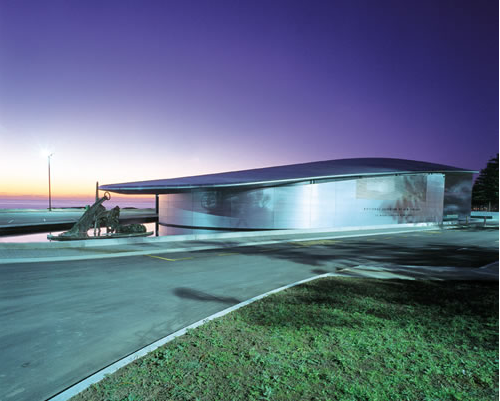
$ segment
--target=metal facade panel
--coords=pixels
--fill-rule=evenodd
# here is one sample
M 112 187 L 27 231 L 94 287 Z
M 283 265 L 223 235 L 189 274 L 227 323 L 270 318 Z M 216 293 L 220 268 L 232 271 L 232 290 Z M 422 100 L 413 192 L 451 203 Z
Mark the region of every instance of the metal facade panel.
M 427 186 L 427 200 L 428 216 L 432 216 L 433 220 L 429 220 L 436 223 L 441 223 L 443 220 L 444 189 L 445 182 L 445 178 L 444 174 L 432 174 L 428 175 Z
M 471 208 L 472 178 L 472 174 L 458 173 L 453 174 L 447 174 L 445 178 L 444 203 L 444 216 L 458 216 L 459 219 L 465 219 L 470 216 Z
M 180 226 L 186 228 L 215 228 L 232 230 L 245 229 L 296 229 L 365 226 L 442 221 L 443 211 L 444 174 L 415 174 L 409 175 L 367 178 L 300 185 L 288 185 L 276 187 L 244 190 L 198 190 L 187 193 L 160 195 L 160 208 L 159 219 L 160 223 Z
M 231 203 L 230 198 L 227 193 L 221 191 L 201 190 L 193 191 L 193 216 L 194 226 L 201 227 L 230 227 L 235 224 L 234 219 L 231 214 Z
M 159 195 L 159 223 L 164 225 L 167 221 L 170 224 L 193 226 L 193 197 L 192 193 L 183 193 L 179 194 Z
M 337 207 L 335 226 L 339 227 L 413 223 L 441 221 L 442 209 L 439 202 L 439 195 L 434 192 L 439 191 L 443 192 L 442 175 L 431 176 L 424 174 L 386 177 L 366 178 L 360 179 L 355 182 L 339 182 L 336 199 Z
M 327 182 L 329 183 L 313 184 L 310 185 L 310 228 L 326 228 L 335 226 L 335 212 L 337 207 L 336 200 L 337 182 Z
M 298 186 L 288 186 L 276 187 L 274 193 L 274 223 L 272 228 L 283 229 L 292 229 L 290 228 L 303 229 L 310 228 L 310 204 L 311 190 L 310 185 L 302 185 Z
M 334 227 L 355 226 L 360 225 L 357 220 L 360 220 L 360 213 L 361 211 L 359 206 L 356 202 L 356 180 L 346 180 L 335 183 L 335 202 Z

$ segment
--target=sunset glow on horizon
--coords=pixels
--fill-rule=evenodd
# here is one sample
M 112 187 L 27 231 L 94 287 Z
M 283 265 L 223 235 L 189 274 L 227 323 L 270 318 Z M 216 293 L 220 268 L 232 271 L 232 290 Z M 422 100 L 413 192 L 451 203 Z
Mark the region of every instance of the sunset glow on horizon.
M 29 1 L 1 2 L 0 11 L 0 197 L 47 196 L 48 160 L 40 151 L 50 151 L 52 197 L 93 197 L 95 185 L 179 177 L 315 161 L 359 157 L 389 157 L 425 161 L 478 170 L 498 152 L 498 2 L 393 1 L 369 2 L 346 1 L 332 2 L 276 1 L 262 2 L 202 1 L 54 1 Z

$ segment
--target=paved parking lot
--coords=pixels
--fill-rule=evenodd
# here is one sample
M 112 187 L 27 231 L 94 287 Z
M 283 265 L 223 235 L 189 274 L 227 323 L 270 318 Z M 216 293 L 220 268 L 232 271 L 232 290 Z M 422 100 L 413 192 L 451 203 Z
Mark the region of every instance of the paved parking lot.
M 0 335 L 0 351 L 3 360 L 0 375 L 1 400 L 44 400 L 109 364 L 162 337 L 218 311 L 275 288 L 309 277 L 328 272 L 351 276 L 370 277 L 381 272 L 389 278 L 405 278 L 470 279 L 475 278 L 498 279 L 498 266 L 482 267 L 498 260 L 498 229 L 432 230 L 389 234 L 383 231 L 375 235 L 350 237 L 339 235 L 327 238 L 285 240 L 278 242 L 231 247 L 231 241 L 221 241 L 220 249 L 195 251 L 143 253 L 139 255 L 51 262 L 0 264 L 0 324 L 3 329 Z

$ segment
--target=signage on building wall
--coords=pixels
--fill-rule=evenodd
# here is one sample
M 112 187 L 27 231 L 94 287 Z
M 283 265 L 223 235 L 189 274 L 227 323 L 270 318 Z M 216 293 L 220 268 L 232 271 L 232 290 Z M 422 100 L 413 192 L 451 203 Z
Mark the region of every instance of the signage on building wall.
M 377 213 L 374 215 L 378 217 L 394 216 L 403 217 L 421 213 L 422 209 L 419 207 L 392 207 L 394 208 L 388 207 L 370 207 L 362 209 L 367 212 L 369 211 Z

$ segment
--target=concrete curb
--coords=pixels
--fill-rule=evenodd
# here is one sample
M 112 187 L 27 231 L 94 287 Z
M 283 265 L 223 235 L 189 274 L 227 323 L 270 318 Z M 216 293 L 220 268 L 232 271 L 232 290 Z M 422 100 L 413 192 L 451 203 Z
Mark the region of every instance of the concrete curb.
M 266 245 L 289 242 L 295 242 L 310 241 L 343 238 L 350 238 L 370 236 L 400 234 L 414 232 L 434 230 L 436 226 L 432 226 L 427 228 L 418 228 L 386 232 L 366 233 L 343 235 L 336 232 L 331 235 L 314 237 L 300 238 L 281 238 L 262 241 L 251 241 L 233 242 L 229 244 L 214 244 L 199 246 L 184 246 L 165 249 L 154 249 L 135 251 L 115 251 L 111 250 L 106 254 L 100 253 L 89 255 L 56 256 L 32 258 L 21 258 L 1 259 L 0 264 L 12 264 L 42 262 L 55 262 L 62 261 L 85 260 L 111 258 L 132 256 L 149 255 L 184 252 L 208 250 L 239 247 Z M 209 235 L 203 234 L 204 239 L 221 239 L 223 234 L 213 234 L 212 238 Z M 224 238 L 234 238 L 257 237 L 253 232 L 254 235 L 237 236 L 233 235 Z M 161 241 L 156 241 L 153 243 L 164 242 L 176 242 L 179 240 L 167 238 Z M 91 246 L 87 246 L 86 241 L 73 241 L 81 243 L 80 247 L 85 248 L 91 248 Z M 33 247 L 14 248 L 17 249 L 38 249 Z M 117 239 L 115 240 L 101 240 L 104 241 L 122 241 Z M 190 239 L 190 241 L 198 240 L 203 238 L 197 238 L 195 239 Z M 266 236 L 263 232 L 259 232 L 261 236 Z M 152 239 L 153 240 L 162 237 L 157 237 Z M 35 244 L 26 244 L 30 246 Z M 317 231 L 314 233 L 321 233 Z
M 499 262 L 498 261 L 479 267 L 434 266 L 408 265 L 403 265 L 379 264 L 373 263 L 366 265 L 361 265 L 344 268 L 337 270 L 335 274 L 336 276 L 344 274 L 345 272 L 358 274 L 353 277 L 364 278 L 387 279 L 422 280 L 452 281 L 457 280 L 498 280 L 498 268 Z
M 46 401 L 65 401 L 78 394 L 89 387 L 105 378 L 105 376 L 113 373 L 125 366 L 153 351 L 178 337 L 186 334 L 188 330 L 194 329 L 210 321 L 226 315 L 231 312 L 257 301 L 270 295 L 298 285 L 303 284 L 316 279 L 332 276 L 331 272 L 296 282 L 267 292 L 230 307 L 188 326 L 156 341 L 123 358 L 104 368 L 90 376 L 50 398 Z
M 48 399 L 47 401 L 65 401 L 83 391 L 92 385 L 104 379 L 106 375 L 112 374 L 121 368 L 144 356 L 176 338 L 185 334 L 190 330 L 194 329 L 210 321 L 226 315 L 241 308 L 275 293 L 277 293 L 292 287 L 306 283 L 317 279 L 329 277 L 347 277 L 341 272 L 337 273 L 326 273 L 295 282 L 264 293 L 237 304 L 187 326 L 144 347 L 111 364 L 63 391 Z M 488 272 L 498 266 L 499 262 L 497 261 L 476 269 L 472 268 L 476 273 L 485 274 L 498 274 Z M 365 277 L 363 278 L 384 279 L 398 279 L 412 280 L 416 279 L 406 276 L 392 275 L 391 277 Z M 430 266 L 413 266 L 407 265 L 406 267 L 414 267 L 425 270 L 430 269 L 436 269 L 436 267 Z M 458 269 L 454 267 L 439 267 L 438 269 L 442 271 L 450 271 Z M 427 278 L 431 280 L 434 278 Z
M 497 271 L 499 268 L 499 261 L 497 261 L 481 267 L 480 266 L 479 270 L 483 270 L 488 272 L 496 269 Z
M 151 237 L 121 238 L 113 239 L 104 239 L 96 241 L 90 241 L 84 240 L 61 242 L 44 242 L 22 243 L 0 243 L 0 248 L 14 248 L 18 249 L 27 248 L 33 249 L 48 248 L 98 247 L 113 245 L 129 244 L 152 243 L 177 242 L 182 241 L 236 238 L 242 238 L 268 236 L 283 235 L 311 234 L 316 233 L 336 233 L 348 231 L 360 231 L 389 229 L 410 228 L 422 229 L 427 227 L 431 230 L 442 226 L 436 223 L 417 223 L 411 224 L 369 226 L 363 226 L 336 228 L 314 229 L 284 230 L 273 230 L 242 232 L 235 232 L 200 234 L 178 235 Z

